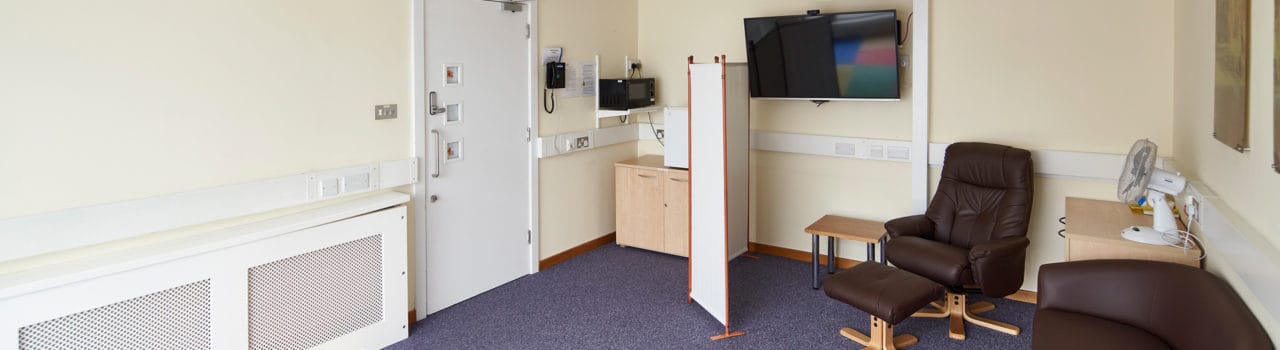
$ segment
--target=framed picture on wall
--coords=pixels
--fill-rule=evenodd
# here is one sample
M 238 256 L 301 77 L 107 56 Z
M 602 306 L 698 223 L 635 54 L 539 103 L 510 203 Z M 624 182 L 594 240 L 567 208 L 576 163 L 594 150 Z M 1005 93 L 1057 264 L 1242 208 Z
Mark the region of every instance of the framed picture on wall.
M 1250 0 L 1216 0 L 1215 65 L 1215 86 L 1213 136 L 1222 143 L 1240 152 L 1248 151 L 1249 54 Z

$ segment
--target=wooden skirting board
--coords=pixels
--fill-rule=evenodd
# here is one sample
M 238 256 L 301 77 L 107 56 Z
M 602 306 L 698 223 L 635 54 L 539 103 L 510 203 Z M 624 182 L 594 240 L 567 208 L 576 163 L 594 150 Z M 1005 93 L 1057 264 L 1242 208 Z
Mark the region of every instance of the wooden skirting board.
M 408 313 L 408 324 L 412 325 L 412 324 L 416 323 L 417 317 L 416 309 L 410 309 Z
M 798 250 L 751 242 L 749 244 L 749 251 L 754 253 L 770 255 L 806 262 L 811 262 L 812 253 Z M 1036 292 L 1020 290 L 1004 298 L 1016 301 L 1035 304 L 1037 296 Z M 862 261 L 836 257 L 836 266 L 841 269 L 846 269 L 863 262 Z M 825 266 L 827 259 L 826 254 L 820 254 L 820 260 L 819 264 Z
M 539 267 L 540 271 L 545 270 L 555 265 L 559 264 L 572 258 L 609 243 L 616 242 L 616 231 L 598 238 L 591 240 L 545 259 L 540 260 Z
M 747 245 L 750 252 L 776 256 L 805 262 L 807 263 L 811 261 L 811 252 L 797 250 L 752 242 L 751 242 Z M 845 269 L 855 266 L 863 261 L 836 257 L 836 268 Z M 827 255 L 820 253 L 819 260 L 819 264 L 825 267 L 827 260 Z

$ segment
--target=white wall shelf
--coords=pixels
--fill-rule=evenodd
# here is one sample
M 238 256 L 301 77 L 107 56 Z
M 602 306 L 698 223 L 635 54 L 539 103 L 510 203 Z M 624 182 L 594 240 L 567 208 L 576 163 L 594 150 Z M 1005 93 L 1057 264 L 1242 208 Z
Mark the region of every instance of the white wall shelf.
M 601 129 L 601 119 L 615 117 L 624 117 L 635 114 L 655 112 L 659 112 L 663 111 L 664 107 L 657 105 L 647 107 L 624 110 L 615 110 L 601 109 L 599 104 L 600 96 L 600 86 L 598 80 L 595 86 L 595 96 L 593 96 L 595 108 L 595 129 Z M 594 55 L 594 66 L 596 79 L 602 79 L 600 73 L 600 59 L 599 55 Z
M 654 112 L 661 112 L 665 108 L 662 106 L 652 106 L 648 107 L 638 108 L 626 110 L 608 110 L 596 109 L 596 118 L 620 117 L 635 114 Z

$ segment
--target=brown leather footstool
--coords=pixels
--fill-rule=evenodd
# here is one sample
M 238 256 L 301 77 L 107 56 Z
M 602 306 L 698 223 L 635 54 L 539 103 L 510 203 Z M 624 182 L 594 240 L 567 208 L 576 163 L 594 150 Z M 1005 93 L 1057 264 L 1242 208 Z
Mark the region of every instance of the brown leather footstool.
M 874 350 L 891 350 L 915 344 L 918 340 L 915 336 L 908 334 L 893 336 L 892 327 L 930 303 L 942 297 L 944 291 L 941 286 L 927 279 L 899 269 L 882 264 L 864 262 L 828 278 L 824 284 L 824 291 L 830 297 L 871 314 L 871 328 L 869 336 L 847 327 L 841 329 L 840 334 Z

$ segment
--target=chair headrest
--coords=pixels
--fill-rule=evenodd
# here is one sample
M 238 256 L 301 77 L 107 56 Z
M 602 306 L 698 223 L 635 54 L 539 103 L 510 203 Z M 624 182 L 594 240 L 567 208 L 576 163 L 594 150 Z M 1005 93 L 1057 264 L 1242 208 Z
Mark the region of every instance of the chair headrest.
M 953 143 L 947 148 L 942 173 L 943 178 L 984 187 L 997 188 L 1024 189 L 1031 188 L 1033 179 L 1032 160 L 1029 151 L 1008 146 L 985 143 L 967 142 Z

